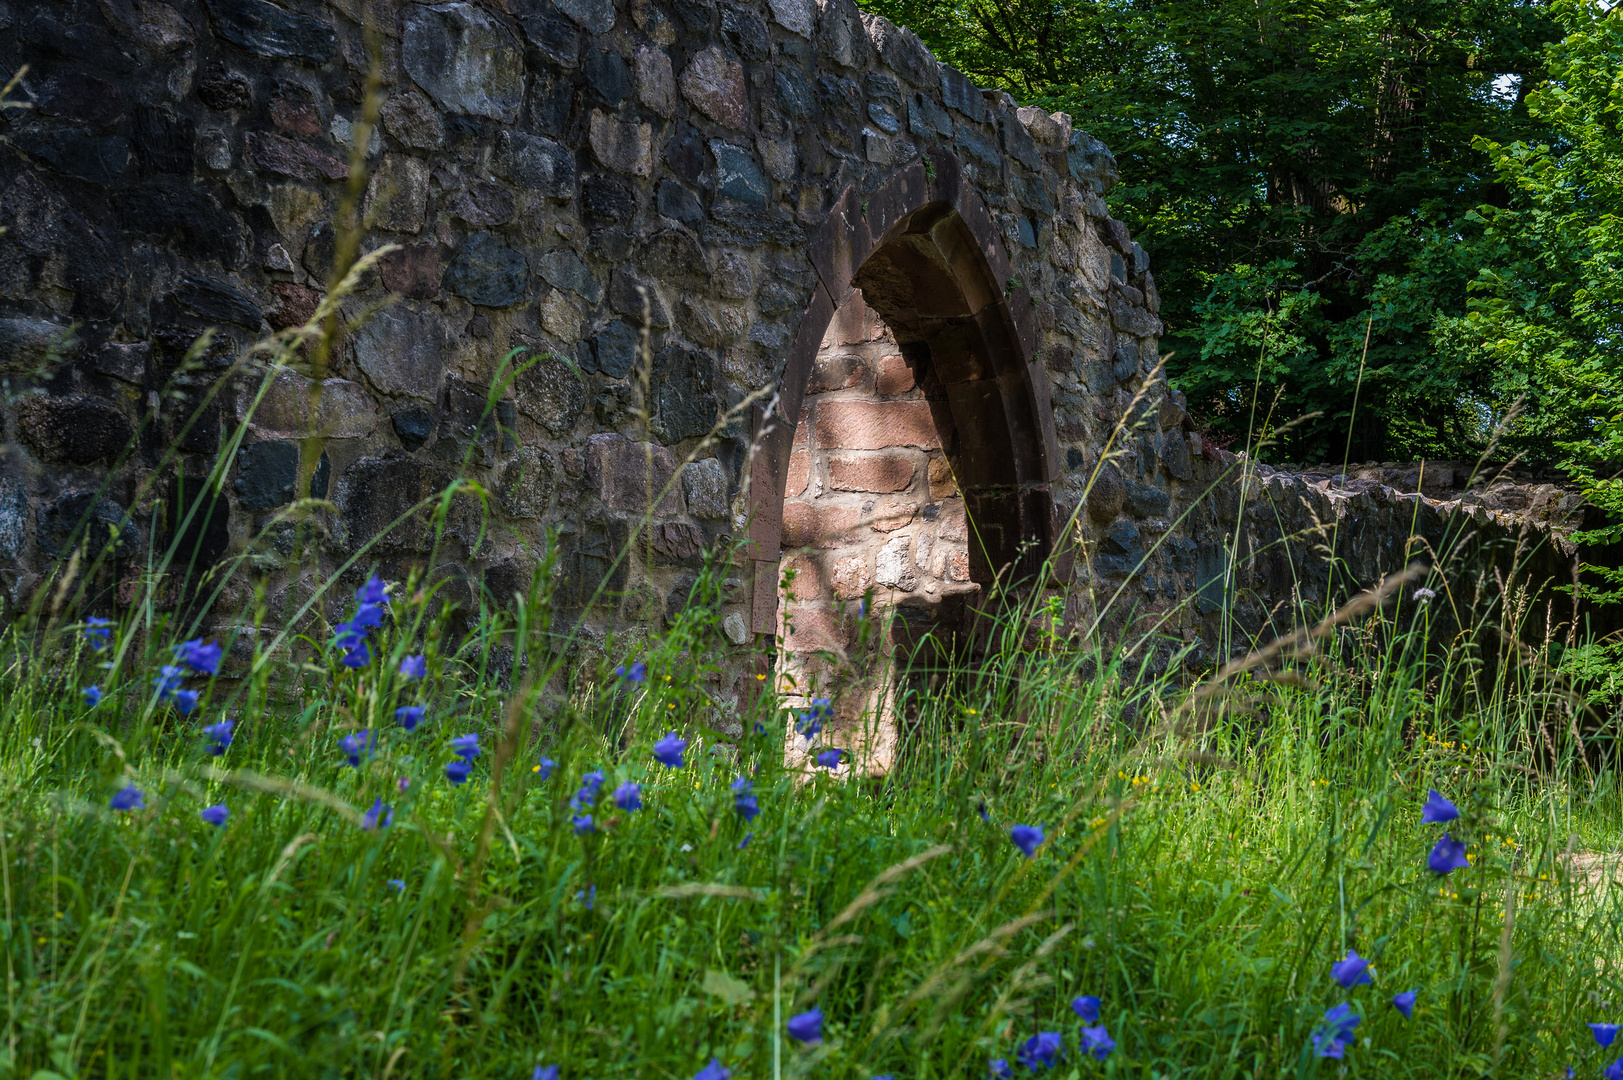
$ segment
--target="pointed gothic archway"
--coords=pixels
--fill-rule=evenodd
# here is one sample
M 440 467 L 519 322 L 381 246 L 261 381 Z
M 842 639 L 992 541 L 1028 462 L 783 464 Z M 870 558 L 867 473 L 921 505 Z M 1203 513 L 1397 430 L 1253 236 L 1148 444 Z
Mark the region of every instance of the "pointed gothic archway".
M 963 181 L 960 162 L 948 153 L 932 153 L 866 195 L 848 187 L 813 238 L 809 253 L 819 279 L 780 379 L 777 409 L 757 417 L 758 450 L 751 469 L 752 631 L 769 635 L 778 628 L 778 563 L 784 551 L 785 492 L 798 426 L 807 422 L 808 384 L 831 322 L 842 307 L 866 305 L 888 329 L 919 384 L 929 383 L 928 417 L 919 417 L 924 402 L 882 401 L 843 410 L 842 423 L 872 428 L 847 434 L 844 445 L 867 450 L 889 446 L 897 425 L 929 424 L 950 464 L 967 513 L 969 578 L 977 584 L 1033 578 L 1054 548 L 1056 524 L 1048 486 L 1058 471 L 1047 375 L 1038 359 L 1038 333 L 1031 295 L 1013 276 L 1010 260 L 981 196 Z M 819 432 L 832 425 L 822 417 Z

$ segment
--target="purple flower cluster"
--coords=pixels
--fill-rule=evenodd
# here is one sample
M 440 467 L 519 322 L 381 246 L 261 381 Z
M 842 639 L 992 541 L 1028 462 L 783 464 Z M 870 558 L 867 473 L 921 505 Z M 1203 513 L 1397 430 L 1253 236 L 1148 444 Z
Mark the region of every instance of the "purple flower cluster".
M 382 625 L 388 601 L 386 584 L 374 573 L 355 593 L 358 605 L 355 615 L 348 621 L 335 626 L 334 646 L 344 651 L 340 659 L 343 665 L 352 670 L 368 666 L 371 656 L 366 637 L 371 629 Z

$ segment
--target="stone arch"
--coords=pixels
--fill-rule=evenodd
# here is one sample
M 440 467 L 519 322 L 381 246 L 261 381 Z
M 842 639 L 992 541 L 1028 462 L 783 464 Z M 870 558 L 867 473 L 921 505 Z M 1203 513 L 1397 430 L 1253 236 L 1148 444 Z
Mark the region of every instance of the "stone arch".
M 781 376 L 776 407 L 757 416 L 757 451 L 751 470 L 750 524 L 753 564 L 752 631 L 772 634 L 777 614 L 777 571 L 783 544 L 784 495 L 792 447 L 815 357 L 834 314 L 857 290 L 891 329 L 909 361 L 930 371 L 945 391 L 945 409 L 934 405 L 936 428 L 946 434 L 947 448 L 970 521 L 969 557 L 971 580 L 985 585 L 998 573 L 1011 580 L 1032 579 L 1053 549 L 1057 522 L 1049 484 L 1057 477 L 1060 454 L 1055 437 L 1047 376 L 1037 359 L 1038 333 L 1031 294 L 1018 278 L 983 198 L 963 180 L 963 163 L 951 153 L 932 149 L 918 162 L 893 174 L 869 195 L 848 186 L 813 236 L 808 251 L 818 278 Z

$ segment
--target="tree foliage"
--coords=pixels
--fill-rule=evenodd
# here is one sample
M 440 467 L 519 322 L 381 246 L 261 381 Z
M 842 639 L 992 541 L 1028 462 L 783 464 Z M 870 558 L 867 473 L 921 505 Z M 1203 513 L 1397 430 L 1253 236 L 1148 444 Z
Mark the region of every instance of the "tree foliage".
M 918 31 L 938 54 L 982 83 L 1072 115 L 1076 125 L 1106 142 L 1121 160 L 1123 181 L 1109 202 L 1152 254 L 1176 381 L 1212 428 L 1243 433 L 1258 421 L 1253 403 L 1272 404 L 1276 421 L 1320 413 L 1285 437 L 1280 456 L 1326 459 L 1462 454 L 1478 448 L 1527 380 L 1511 358 L 1485 343 L 1468 312 L 1490 226 L 1479 207 L 1508 208 L 1513 186 L 1494 164 L 1492 147 L 1545 140 L 1551 121 L 1527 110 L 1527 92 L 1546 77 L 1545 48 L 1562 36 L 1557 10 L 1534 0 L 869 0 L 870 7 Z

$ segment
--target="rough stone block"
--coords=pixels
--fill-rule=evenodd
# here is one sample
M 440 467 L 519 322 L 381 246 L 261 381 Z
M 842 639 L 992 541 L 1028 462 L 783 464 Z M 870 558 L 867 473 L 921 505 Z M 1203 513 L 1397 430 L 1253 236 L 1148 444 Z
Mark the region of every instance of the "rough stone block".
M 874 584 L 875 576 L 865 555 L 853 555 L 835 561 L 832 568 L 831 583 L 835 598 L 841 600 L 857 600 Z
M 477 305 L 491 307 L 507 307 L 522 301 L 528 293 L 528 266 L 524 256 L 491 233 L 481 232 L 469 235 L 446 272 L 442 284 L 445 290 L 460 296 Z
M 601 164 L 618 172 L 636 176 L 649 176 L 653 167 L 652 130 L 648 124 L 619 122 L 599 110 L 593 110 L 589 127 L 589 140 L 593 153 Z
M 268 171 L 306 181 L 346 179 L 349 173 L 348 164 L 333 156 L 307 144 L 268 132 L 248 133 L 247 144 L 250 155 L 259 167 Z
M 571 432 L 585 412 L 586 388 L 578 374 L 565 359 L 549 353 L 540 356 L 519 374 L 515 381 L 517 408 L 557 437 L 561 437 Z M 521 362 L 528 362 L 527 358 L 521 358 Z
M 445 355 L 450 343 L 449 332 L 437 312 L 420 311 L 401 305 L 395 305 L 374 314 L 353 333 L 351 345 L 356 363 L 378 390 L 386 394 L 411 396 L 432 402 L 437 400 L 445 367 Z
M 744 129 L 748 122 L 748 105 L 743 65 L 725 54 L 719 47 L 713 45 L 700 51 L 689 63 L 681 75 L 680 87 L 684 97 L 712 121 L 734 129 Z
M 875 556 L 875 580 L 880 584 L 906 592 L 912 592 L 917 586 L 917 576 L 911 564 L 911 541 L 907 534 L 899 534 L 891 538 Z
M 441 274 L 435 245 L 431 243 L 404 246 L 384 256 L 379 265 L 380 274 L 384 287 L 393 293 L 413 299 L 432 299 L 439 296 Z
M 256 387 L 246 387 L 238 398 L 238 419 L 247 421 L 251 432 L 259 439 L 300 439 L 318 436 L 342 439 L 364 437 L 375 429 L 377 422 L 376 399 L 357 383 L 342 379 L 327 379 L 321 385 L 318 410 L 312 423 L 311 400 L 312 380 L 289 370 L 282 370 L 275 375 L 257 409 L 252 409 Z
M 437 113 L 426 97 L 416 90 L 407 90 L 391 96 L 382 106 L 380 111 L 382 123 L 389 134 L 406 146 L 414 149 L 433 150 L 441 146 L 444 138 L 443 126 Z
M 634 53 L 634 66 L 638 97 L 642 104 L 662 116 L 669 117 L 674 113 L 676 88 L 671 59 L 664 51 L 648 46 L 639 46 Z
M 285 10 L 265 0 L 204 0 L 214 32 L 224 39 L 262 56 L 273 58 L 289 57 L 324 63 L 332 59 L 337 52 L 337 37 L 329 26 L 313 18 Z
M 17 430 L 21 438 L 43 462 L 76 465 L 88 465 L 113 459 L 129 445 L 134 432 L 124 414 L 109 401 L 85 395 L 74 395 L 62 397 L 32 395 L 23 398 L 17 407 Z
M 233 489 L 240 507 L 251 510 L 267 510 L 290 503 L 296 495 L 300 454 L 299 444 L 278 440 L 253 442 L 239 450 Z M 324 453 L 318 461 L 311 479 L 310 493 L 313 498 L 326 498 L 331 464 Z
M 712 458 L 692 462 L 684 467 L 682 475 L 683 491 L 688 511 L 696 517 L 708 520 L 726 520 L 730 511 L 726 473 L 719 461 Z
M 785 493 L 785 498 L 796 498 L 805 491 L 808 483 L 812 455 L 807 451 L 799 450 L 791 453 L 787 470 Z
M 429 192 L 429 174 L 427 165 L 418 159 L 401 155 L 387 154 L 374 172 L 368 186 L 365 210 L 366 216 L 382 229 L 413 234 L 420 232 L 424 224 Z
M 524 95 L 523 51 L 507 29 L 483 9 L 471 3 L 448 3 L 435 5 L 411 4 L 401 16 L 400 57 L 408 75 L 444 109 L 511 123 L 517 119 Z
M 599 434 L 588 438 L 584 453 L 586 478 L 590 492 L 612 510 L 643 514 L 653 507 L 656 514 L 676 515 L 684 512 L 682 488 L 674 482 L 677 465 L 674 455 L 666 448 L 651 443 L 638 443 L 616 434 Z

